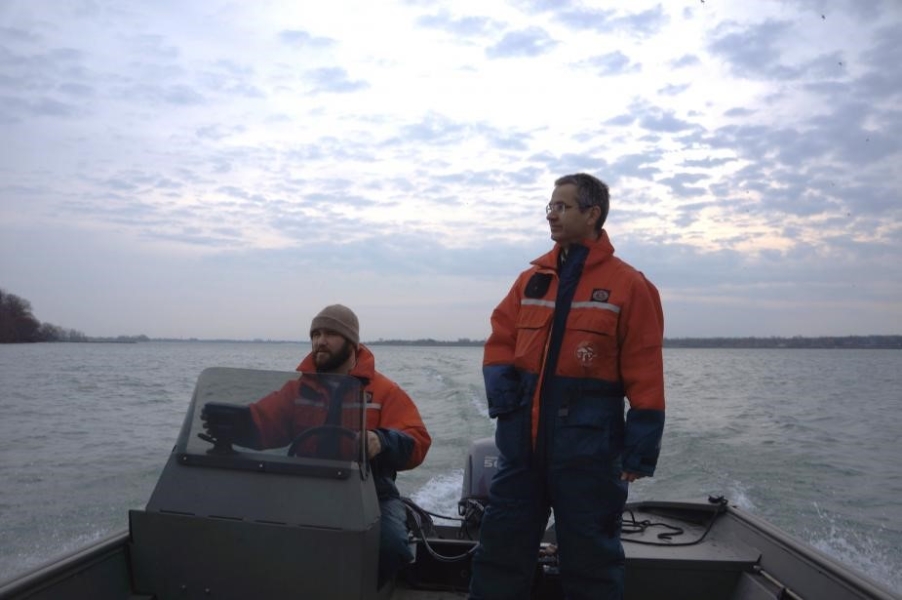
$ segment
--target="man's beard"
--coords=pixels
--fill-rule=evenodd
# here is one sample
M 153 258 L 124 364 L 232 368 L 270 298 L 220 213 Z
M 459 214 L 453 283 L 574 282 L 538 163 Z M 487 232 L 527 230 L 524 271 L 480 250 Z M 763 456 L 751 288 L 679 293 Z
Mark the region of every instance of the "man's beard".
M 324 362 L 320 363 L 319 352 L 315 352 L 314 356 L 314 360 L 317 372 L 322 373 L 328 373 L 333 372 L 346 362 L 350 358 L 353 347 L 349 340 L 344 340 L 343 344 L 335 353 L 328 356 Z

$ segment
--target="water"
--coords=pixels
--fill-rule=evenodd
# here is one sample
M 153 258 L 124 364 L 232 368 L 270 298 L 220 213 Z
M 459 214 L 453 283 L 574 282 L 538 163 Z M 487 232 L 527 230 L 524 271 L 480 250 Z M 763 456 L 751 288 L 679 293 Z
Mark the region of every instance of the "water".
M 657 476 L 632 485 L 629 499 L 703 500 L 709 495 L 721 495 L 894 590 L 902 590 L 902 468 L 899 461 L 902 426 L 902 350 L 714 350 L 668 349 L 665 353 L 668 412 L 665 439 Z M 153 342 L 136 344 L 49 344 L 0 346 L 0 582 L 126 527 L 126 510 L 143 507 L 174 442 L 199 372 L 208 365 L 293 370 L 307 347 L 299 344 L 255 343 Z M 417 403 L 435 442 L 423 466 L 399 475 L 399 488 L 427 509 L 454 516 L 468 442 L 491 435 L 494 427 L 486 412 L 478 348 L 374 347 L 378 368 L 405 388 Z

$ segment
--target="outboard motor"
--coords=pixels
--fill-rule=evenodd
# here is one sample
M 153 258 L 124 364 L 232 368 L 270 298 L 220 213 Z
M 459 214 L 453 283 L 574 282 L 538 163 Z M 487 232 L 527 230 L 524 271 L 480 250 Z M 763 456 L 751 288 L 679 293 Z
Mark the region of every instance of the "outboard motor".
M 489 486 L 494 475 L 497 470 L 497 463 L 499 454 L 493 437 L 477 439 L 471 443 L 465 468 L 462 487 L 461 498 L 458 504 L 458 512 L 464 519 L 464 526 L 470 532 L 478 531 L 489 496 Z

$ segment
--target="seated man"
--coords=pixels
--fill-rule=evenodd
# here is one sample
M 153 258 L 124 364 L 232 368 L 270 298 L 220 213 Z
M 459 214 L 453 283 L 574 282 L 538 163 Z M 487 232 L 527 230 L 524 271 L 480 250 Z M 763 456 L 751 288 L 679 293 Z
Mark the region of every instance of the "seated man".
M 397 471 L 411 469 L 422 463 L 431 444 L 431 439 L 412 400 L 397 384 L 375 370 L 374 356 L 367 347 L 359 343 L 359 324 L 356 315 L 344 305 L 331 305 L 323 309 L 312 321 L 310 331 L 312 350 L 297 367 L 297 371 L 349 375 L 362 381 L 365 400 L 366 450 L 373 474 L 381 512 L 379 578 L 380 586 L 414 558 L 408 545 L 405 507 L 395 483 Z M 328 445 L 328 435 L 319 440 L 302 440 L 311 422 L 340 429 L 342 416 L 328 414 L 331 407 L 323 403 L 315 387 L 320 382 L 310 382 L 300 378 L 288 382 L 281 388 L 249 406 L 252 425 L 235 437 L 236 444 L 258 449 L 282 447 L 291 444 L 290 454 L 323 453 L 323 445 Z M 311 419 L 318 412 L 323 414 Z

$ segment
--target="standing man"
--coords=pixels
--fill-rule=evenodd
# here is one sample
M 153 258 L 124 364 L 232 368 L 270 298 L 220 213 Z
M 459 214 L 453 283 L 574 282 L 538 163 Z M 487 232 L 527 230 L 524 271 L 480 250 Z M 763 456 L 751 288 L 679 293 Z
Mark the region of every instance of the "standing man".
M 354 312 L 345 306 L 337 304 L 326 307 L 313 318 L 310 328 L 311 351 L 297 367 L 297 371 L 350 375 L 361 380 L 366 401 L 365 412 L 367 436 L 366 445 L 380 507 L 380 556 L 378 573 L 380 586 L 414 558 L 408 543 L 405 507 L 395 482 L 398 471 L 412 469 L 422 463 L 431 444 L 431 440 L 416 406 L 406 392 L 394 382 L 376 370 L 374 356 L 367 347 L 359 342 L 359 322 Z M 302 379 L 294 379 L 278 390 L 250 405 L 251 426 L 239 444 L 258 449 L 286 446 L 310 425 L 308 404 L 301 391 Z
M 558 178 L 546 213 L 555 247 L 522 273 L 491 316 L 492 332 L 485 346 L 483 369 L 490 416 L 497 419 L 495 436 L 499 454 L 498 469 L 491 482 L 488 506 L 482 521 L 480 543 L 472 560 L 471 600 L 528 599 L 541 539 L 553 509 L 563 589 L 568 600 L 623 598 L 624 553 L 620 538 L 621 518 L 630 482 L 654 474 L 664 426 L 663 313 L 657 289 L 639 272 L 617 257 L 603 227 L 609 210 L 608 186 L 591 175 L 580 173 Z M 624 420 L 624 397 L 629 399 L 630 408 Z

